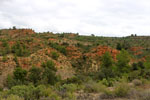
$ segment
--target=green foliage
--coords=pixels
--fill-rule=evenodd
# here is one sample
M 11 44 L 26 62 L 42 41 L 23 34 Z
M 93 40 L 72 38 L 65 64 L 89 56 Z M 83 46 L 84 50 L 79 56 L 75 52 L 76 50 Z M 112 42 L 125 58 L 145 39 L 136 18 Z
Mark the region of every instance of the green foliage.
M 95 92 L 93 93 L 104 92 L 106 88 L 101 82 L 99 82 L 97 83 L 92 80 L 91 80 L 86 83 L 85 84 L 84 91 L 91 93 L 92 93 Z
M 137 71 L 133 71 L 129 73 L 128 78 L 131 82 L 133 80 L 136 79 L 140 79 L 142 77 L 141 72 L 141 70 L 135 70 Z
M 111 56 L 110 53 L 106 52 L 102 57 L 101 67 L 99 72 L 99 76 L 98 74 L 99 79 L 107 78 L 105 79 L 107 79 L 115 76 L 116 74 L 115 69 L 113 65 L 113 61 Z
M 44 83 L 54 85 L 57 81 L 58 79 L 56 75 L 57 68 L 56 70 L 55 65 L 53 61 L 50 60 L 48 61 L 47 62 L 42 64 L 42 66 L 44 69 L 43 73 L 42 74 L 43 79 Z
M 119 83 L 115 88 L 114 92 L 116 97 L 127 97 L 130 89 L 128 85 L 126 84 L 128 83 Z
M 57 50 L 63 54 L 66 55 L 67 53 L 66 48 L 65 47 L 60 45 L 56 43 L 49 43 L 49 45 L 53 48 Z
M 18 42 L 16 44 L 12 46 L 12 53 L 15 53 L 15 55 L 20 57 L 25 56 L 29 56 L 30 53 L 29 50 L 28 51 L 25 45 Z
M 73 93 L 74 92 L 78 89 L 77 85 L 75 84 L 64 84 L 62 87 L 63 90 L 69 92 Z
M 80 84 L 84 81 L 81 79 L 85 79 L 86 78 L 79 75 L 76 75 L 76 76 L 69 78 L 68 78 L 65 80 L 62 81 L 67 84 L 73 83 L 76 84 Z
M 3 62 L 6 62 L 7 60 L 7 56 L 5 54 L 2 59 Z
M 117 81 L 113 78 L 107 78 L 109 79 L 104 78 L 101 82 L 103 85 L 104 83 L 104 85 L 109 87 L 114 85 L 114 82 Z
M 31 100 L 33 97 L 32 90 L 33 92 L 34 88 L 31 84 L 30 86 L 23 85 L 19 86 L 15 86 L 10 89 L 9 94 L 18 95 L 20 97 L 25 98 L 25 100 Z
M 11 51 L 10 47 L 8 43 L 8 40 L 3 40 L 2 43 L 3 48 L 1 49 L 1 53 L 4 57 L 7 53 L 8 55 Z
M 116 49 L 119 50 L 123 49 L 122 48 L 121 44 L 119 43 L 117 43 Z
M 9 88 L 10 88 L 16 85 L 16 82 L 13 76 L 9 75 L 8 74 L 6 81 L 5 86 Z
M 20 67 L 17 56 L 15 55 L 13 60 L 16 62 L 16 67 Z
M 144 65 L 146 69 L 150 69 L 150 57 L 146 57 L 146 62 L 145 60 Z
M 7 47 L 8 45 L 8 41 L 7 40 L 3 40 L 2 45 L 3 47 Z
M 27 71 L 21 68 L 22 67 L 17 67 L 13 73 L 14 77 L 14 79 L 21 82 L 22 83 L 24 83 L 26 81 Z
M 58 59 L 59 55 L 57 52 L 51 52 L 52 58 L 56 60 Z
M 40 68 L 36 67 L 33 66 L 29 71 L 28 80 L 31 82 L 35 85 L 36 85 L 41 81 L 41 77 L 42 71 Z
M 102 68 L 107 68 L 112 67 L 113 63 L 113 62 L 112 58 L 109 52 L 106 52 L 102 57 L 102 65 L 101 63 Z
M 41 66 L 44 68 L 48 68 L 52 70 L 56 71 L 55 64 L 52 60 L 48 60 L 47 62 L 43 62 Z
M 119 52 L 121 53 L 117 55 L 117 66 L 120 73 L 124 73 L 129 72 L 129 68 L 130 69 L 128 64 L 130 60 L 130 57 L 127 51 L 123 49 Z
M 17 29 L 16 26 L 13 26 L 13 30 L 16 30 Z
M 128 97 L 130 89 L 130 88 L 125 81 L 123 81 L 119 83 L 116 83 L 114 89 L 112 90 L 107 89 L 105 90 L 103 96 L 102 94 L 102 99 L 112 99 L 116 98 L 120 97 L 118 98 L 122 97 L 120 98 L 127 97 Z
M 10 89 L 6 91 L 1 92 L 3 93 L 0 92 L 0 99 L 3 100 L 42 100 L 43 98 L 47 100 L 61 100 L 61 97 L 59 96 L 58 95 L 50 86 L 40 85 L 39 85 L 36 87 L 30 84 L 31 85 L 20 85 L 14 86 Z M 7 99 L 4 99 L 5 98 Z
M 0 99 L 3 100 L 24 100 L 24 99 L 16 95 L 11 95 L 13 94 L 10 95 L 6 98 L 2 98 L 4 99 L 0 98 Z

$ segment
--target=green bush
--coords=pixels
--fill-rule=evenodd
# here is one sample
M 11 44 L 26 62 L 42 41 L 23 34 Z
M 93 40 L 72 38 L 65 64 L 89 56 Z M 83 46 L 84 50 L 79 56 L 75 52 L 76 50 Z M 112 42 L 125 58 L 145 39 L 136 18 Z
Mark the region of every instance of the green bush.
M 102 95 L 99 97 L 102 99 L 114 99 L 115 97 L 114 91 L 113 91 L 106 89 Z
M 5 54 L 2 59 L 3 62 L 6 62 L 8 58 L 7 57 Z
M 119 83 L 115 88 L 114 93 L 116 97 L 127 97 L 129 92 L 130 88 L 127 84 L 128 83 Z
M 29 71 L 28 80 L 34 84 L 35 85 L 36 85 L 40 82 L 42 77 L 41 76 L 42 72 L 41 68 L 35 67 L 33 66 Z
M 0 98 L 2 100 L 24 100 L 24 99 L 16 95 L 10 95 L 6 98 Z
M 56 70 L 54 62 L 50 60 L 51 61 L 48 61 L 42 64 L 42 66 L 44 69 L 43 68 L 42 78 L 43 78 L 42 82 L 45 84 L 49 84 L 53 85 L 58 81 L 58 77 L 56 75 L 57 68 Z
M 91 80 L 92 81 L 90 81 L 86 83 L 85 82 L 85 86 L 84 91 L 92 93 L 95 92 L 93 93 L 103 92 L 104 91 L 106 87 L 100 82 L 97 83 Z
M 27 80 L 26 78 L 27 74 L 27 71 L 21 68 L 22 67 L 17 67 L 14 71 L 12 76 L 10 75 L 7 76 L 5 87 L 6 85 L 9 89 L 10 88 L 13 86 L 17 85 L 21 85 L 26 84 Z
M 49 45 L 53 48 L 57 50 L 63 54 L 66 55 L 67 53 L 66 48 L 65 47 L 60 45 L 56 43 L 49 43 Z
M 31 85 L 29 86 L 23 85 L 19 86 L 15 86 L 10 89 L 8 93 L 8 94 L 12 95 L 10 94 L 16 95 L 25 99 L 26 100 L 31 100 L 32 99 L 33 100 L 34 98 L 33 93 L 32 93 L 34 89 L 35 88 Z
M 56 60 L 58 59 L 59 55 L 57 52 L 51 52 L 52 58 Z
M 26 79 L 27 73 L 28 72 L 20 67 L 18 67 L 14 70 L 13 75 L 14 75 L 14 79 L 18 80 L 22 82 L 24 82 Z
M 131 81 L 135 79 L 140 79 L 141 76 L 142 78 L 141 74 L 141 70 L 136 70 L 131 72 L 130 72 L 128 76 L 128 79 Z
M 11 95 L 15 95 L 25 99 L 26 100 L 41 100 L 41 98 L 54 98 L 51 100 L 55 99 L 53 100 L 60 100 L 59 97 L 55 91 L 53 91 L 53 90 L 50 86 L 40 85 L 36 87 L 35 87 L 32 85 L 20 85 L 12 87 L 10 90 L 9 89 L 5 96 L 9 97 Z
M 130 69 L 129 65 L 130 57 L 129 53 L 125 50 L 123 48 L 117 56 L 117 66 L 120 73 L 121 74 L 127 73 L 131 70 Z
M 10 88 L 16 85 L 15 79 L 12 77 L 14 76 L 8 75 L 6 81 L 5 86 L 9 88 Z
M 65 99 L 63 100 L 77 100 L 75 95 L 73 94 L 75 93 L 67 92 L 65 95 Z
M 79 87 L 75 84 L 64 84 L 62 87 L 62 89 L 68 92 L 72 92 L 71 93 L 75 92 L 78 88 Z
M 12 49 L 12 53 L 16 54 L 15 55 L 20 57 L 29 56 L 30 54 L 29 50 L 27 50 L 27 48 L 25 44 L 22 44 L 18 42 L 14 45 L 13 45 L 11 49 Z

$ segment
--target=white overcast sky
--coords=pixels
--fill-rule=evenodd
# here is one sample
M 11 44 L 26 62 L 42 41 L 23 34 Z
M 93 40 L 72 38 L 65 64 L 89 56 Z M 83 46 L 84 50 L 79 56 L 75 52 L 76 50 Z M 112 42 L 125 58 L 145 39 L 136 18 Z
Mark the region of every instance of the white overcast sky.
M 31 28 L 35 30 L 37 32 L 49 31 L 56 32 L 71 32 L 78 33 L 83 35 L 87 35 L 94 34 L 100 36 L 126 36 L 131 34 L 144 35 L 150 35 L 150 0 L 0 0 L 0 28 L 9 28 L 13 26 L 15 26 L 19 28 Z

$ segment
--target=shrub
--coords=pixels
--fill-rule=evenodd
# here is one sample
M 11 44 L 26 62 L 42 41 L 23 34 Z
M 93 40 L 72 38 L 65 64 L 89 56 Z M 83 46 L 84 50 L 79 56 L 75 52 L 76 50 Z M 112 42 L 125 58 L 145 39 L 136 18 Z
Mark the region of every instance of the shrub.
M 117 56 L 117 66 L 120 73 L 121 74 L 129 72 L 129 68 L 130 70 L 129 65 L 130 64 L 128 64 L 130 60 L 130 58 L 129 53 L 125 50 L 123 48 Z
M 95 93 L 99 92 L 103 92 L 104 91 L 106 87 L 100 82 L 97 83 L 91 80 L 92 81 L 87 82 L 85 85 L 85 86 L 84 90 L 88 92 L 97 92 Z
M 102 99 L 111 99 L 115 98 L 114 91 L 108 90 L 108 89 L 104 91 L 104 93 L 99 97 Z
M 127 97 L 130 89 L 128 85 L 126 84 L 128 83 L 119 83 L 115 88 L 114 93 L 116 97 Z
M 142 91 L 139 96 L 139 100 L 150 100 L 150 90 L 145 90 L 147 91 Z
M 68 92 L 65 94 L 65 100 L 76 100 L 76 95 L 75 97 L 74 93 Z
M 17 67 L 13 73 L 14 77 L 14 79 L 18 80 L 22 82 L 24 82 L 26 78 L 27 73 L 28 72 L 20 67 Z
M 28 51 L 25 45 L 26 44 L 22 44 L 18 42 L 14 45 L 13 45 L 11 49 L 12 49 L 12 53 L 13 53 L 17 56 L 21 56 L 19 57 L 25 56 L 29 56 L 30 53 L 29 50 Z
M 50 60 L 51 61 L 48 61 L 42 64 L 42 66 L 44 69 L 43 74 L 42 72 L 42 76 L 43 80 L 41 80 L 45 83 L 43 84 L 49 84 L 53 85 L 58 81 L 58 77 L 56 75 L 57 68 L 56 70 L 54 62 Z
M 133 80 L 132 82 L 135 86 L 139 86 L 142 85 L 142 81 L 137 79 Z
M 68 92 L 72 92 L 71 93 L 75 92 L 78 88 L 76 84 L 64 84 L 62 87 L 62 89 Z
M 65 47 L 60 45 L 56 43 L 49 43 L 49 45 L 53 48 L 57 50 L 63 54 L 66 55 L 67 53 L 66 48 Z
M 50 99 L 51 100 L 62 100 L 60 96 L 59 95 L 55 93 L 51 93 L 49 97 Z M 72 100 L 72 99 L 71 98 L 71 100 Z
M 52 58 L 56 60 L 58 59 L 59 55 L 57 52 L 51 52 Z
M 33 82 L 34 85 L 36 85 L 40 82 L 41 78 L 41 74 L 42 70 L 40 68 L 36 67 L 33 66 L 29 71 L 29 73 L 28 77 L 29 81 Z
M 140 73 L 141 75 L 141 71 L 139 70 L 135 70 L 137 71 L 133 71 L 129 73 L 128 79 L 131 81 L 135 79 L 139 79 L 141 77 Z
M 115 81 L 115 79 L 113 78 L 109 78 L 107 79 L 105 78 L 101 81 L 103 85 L 104 84 L 106 86 L 113 86 L 113 85 Z
M 3 62 L 6 62 L 7 60 L 7 56 L 5 54 L 2 59 Z
M 9 95 L 8 97 L 4 99 L 4 98 L 0 100 L 24 100 L 24 99 L 16 95 Z
M 15 86 L 10 89 L 8 93 L 9 94 L 11 94 L 16 95 L 25 99 L 26 100 L 34 99 L 32 92 L 33 92 L 34 88 L 31 84 L 30 86 L 23 85 L 19 86 Z
M 36 96 L 37 97 L 46 97 L 50 96 L 50 95 L 53 91 L 51 87 L 50 86 L 40 85 L 38 86 L 37 86 L 34 92 L 34 93 Z
M 8 75 L 6 81 L 5 86 L 9 88 L 10 88 L 16 85 L 14 78 L 10 75 Z
M 16 63 L 16 67 L 20 67 L 17 56 L 15 55 L 14 54 L 14 59 L 13 59 Z
M 20 85 L 12 87 L 8 92 L 7 95 L 16 95 L 20 97 L 25 99 L 26 100 L 41 100 L 41 98 L 45 97 L 46 98 L 50 97 L 55 98 L 57 98 L 56 94 L 57 95 L 52 89 L 50 86 L 38 85 L 40 86 L 35 87 L 32 85 Z M 56 99 L 55 99 L 53 100 L 58 100 Z

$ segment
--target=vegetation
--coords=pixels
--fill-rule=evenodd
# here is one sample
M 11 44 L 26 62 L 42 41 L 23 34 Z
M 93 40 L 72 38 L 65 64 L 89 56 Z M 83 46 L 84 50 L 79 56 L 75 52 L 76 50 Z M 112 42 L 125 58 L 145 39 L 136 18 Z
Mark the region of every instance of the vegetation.
M 60 33 L 53 34 L 52 32 L 38 33 L 37 35 L 33 30 L 23 29 L 17 29 L 14 26 L 13 29 L 6 30 L 0 30 L 0 80 L 0 100 L 86 100 L 111 99 L 118 100 L 117 98 L 132 100 L 149 100 L 150 96 L 149 88 L 150 78 L 150 58 L 149 47 L 150 37 L 134 36 L 134 35 L 127 37 L 100 37 L 92 35 L 93 36 L 81 36 L 77 34 L 69 33 L 58 34 Z

